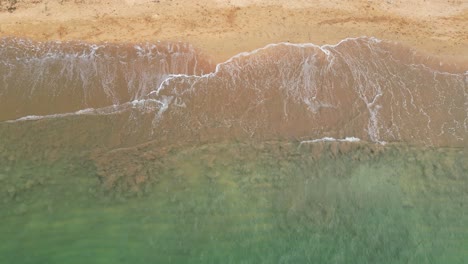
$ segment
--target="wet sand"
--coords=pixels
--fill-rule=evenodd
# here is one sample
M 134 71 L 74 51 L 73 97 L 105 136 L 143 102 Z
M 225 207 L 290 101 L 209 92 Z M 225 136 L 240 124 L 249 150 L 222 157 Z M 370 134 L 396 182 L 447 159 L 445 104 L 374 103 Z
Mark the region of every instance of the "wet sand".
M 220 62 L 240 52 L 256 49 L 270 43 L 285 42 L 325 44 L 333 44 L 347 37 L 372 36 L 382 39 L 397 41 L 435 55 L 449 56 L 453 59 L 466 62 L 468 57 L 468 3 L 464 1 L 419 0 L 403 1 L 396 0 L 380 1 L 355 0 L 349 1 L 306 1 L 296 0 L 288 1 L 268 0 L 245 1 L 241 0 L 203 0 L 199 1 L 181 0 L 127 0 L 123 1 L 75 0 L 54 1 L 36 0 L 19 0 L 13 13 L 7 12 L 5 0 L 0 15 L 0 36 L 13 36 L 28 37 L 37 40 L 82 40 L 92 42 L 101 42 L 182 41 L 191 43 L 215 58 L 215 62 Z

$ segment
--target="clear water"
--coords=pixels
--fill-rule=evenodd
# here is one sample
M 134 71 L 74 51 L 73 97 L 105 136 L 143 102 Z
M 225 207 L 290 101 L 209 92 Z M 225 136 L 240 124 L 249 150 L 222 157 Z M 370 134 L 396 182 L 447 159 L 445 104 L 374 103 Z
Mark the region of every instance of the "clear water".
M 122 151 L 94 161 L 73 157 L 62 156 L 52 163 L 25 160 L 2 161 L 0 193 L 2 202 L 0 234 L 0 263 L 281 263 L 464 263 L 468 258 L 468 192 L 467 155 L 460 149 L 422 149 L 397 146 L 380 146 L 358 143 L 320 143 L 300 146 L 297 142 L 228 142 L 186 147 L 168 147 L 162 150 L 151 145 Z M 112 172 L 103 178 L 103 171 Z

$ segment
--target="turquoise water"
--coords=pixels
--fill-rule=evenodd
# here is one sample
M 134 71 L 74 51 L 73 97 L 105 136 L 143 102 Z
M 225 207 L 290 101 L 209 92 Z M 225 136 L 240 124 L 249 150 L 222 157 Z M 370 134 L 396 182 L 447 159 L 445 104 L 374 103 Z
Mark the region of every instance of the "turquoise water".
M 395 145 L 385 146 L 363 143 L 330 143 L 302 144 L 287 141 L 269 142 L 227 142 L 202 145 L 159 148 L 150 144 L 105 154 L 93 159 L 61 155 L 55 162 L 1 159 L 0 211 L 1 225 L 0 263 L 465 263 L 468 258 L 468 193 L 467 156 L 462 149 L 434 149 L 412 148 Z

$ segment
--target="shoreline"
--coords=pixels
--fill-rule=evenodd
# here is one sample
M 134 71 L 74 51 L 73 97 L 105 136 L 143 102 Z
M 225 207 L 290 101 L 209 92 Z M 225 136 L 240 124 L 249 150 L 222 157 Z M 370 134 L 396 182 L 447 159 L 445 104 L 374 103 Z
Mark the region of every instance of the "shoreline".
M 0 37 L 12 37 L 29 38 L 36 41 L 71 41 L 75 40 L 93 43 L 151 42 L 164 41 L 191 43 L 204 54 L 208 56 L 216 63 L 222 62 L 239 53 L 254 50 L 273 43 L 287 42 L 296 43 L 312 43 L 319 45 L 338 43 L 341 39 L 366 36 L 400 43 L 427 54 L 464 64 L 468 61 L 468 4 L 456 1 L 446 2 L 433 0 L 421 7 L 421 1 L 413 0 L 404 2 L 394 1 L 377 2 L 355 0 L 340 4 L 332 2 L 318 1 L 312 5 L 306 1 L 294 0 L 286 7 L 278 1 L 271 0 L 241 1 L 204 0 L 193 3 L 188 0 L 179 0 L 143 1 L 133 0 L 117 1 L 107 4 L 103 1 L 58 1 L 24 0 L 17 3 L 17 9 L 10 13 L 4 10 L 0 14 Z M 411 5 L 416 6 L 413 13 L 408 11 Z

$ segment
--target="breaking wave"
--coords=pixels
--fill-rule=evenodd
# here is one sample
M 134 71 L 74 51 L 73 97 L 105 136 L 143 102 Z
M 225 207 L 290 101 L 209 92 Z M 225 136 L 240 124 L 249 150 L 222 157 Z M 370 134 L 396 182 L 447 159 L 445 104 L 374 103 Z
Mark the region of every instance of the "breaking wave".
M 171 74 L 201 74 L 212 70 L 213 66 L 195 51 L 191 44 L 183 43 L 127 44 L 88 44 L 80 42 L 48 42 L 44 43 L 21 39 L 9 38 L 2 38 L 0 42 L 0 98 L 0 120 L 18 118 L 27 115 L 48 115 L 76 111 L 87 108 L 98 108 L 112 105 L 116 105 L 143 97 L 156 87 Z

